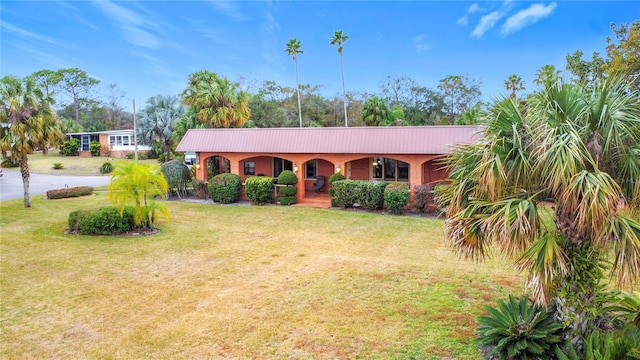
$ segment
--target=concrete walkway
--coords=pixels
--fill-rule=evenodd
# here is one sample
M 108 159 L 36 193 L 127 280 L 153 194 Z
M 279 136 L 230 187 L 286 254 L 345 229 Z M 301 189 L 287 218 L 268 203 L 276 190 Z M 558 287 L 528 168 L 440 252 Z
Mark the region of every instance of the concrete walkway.
M 110 184 L 110 176 L 75 176 L 53 175 L 30 173 L 30 196 L 40 196 L 44 194 L 49 190 L 80 186 L 90 186 L 94 187 L 106 185 Z M 24 194 L 24 189 L 20 170 L 3 168 L 4 175 L 0 179 L 0 201 L 3 201 L 12 199 L 23 198 Z

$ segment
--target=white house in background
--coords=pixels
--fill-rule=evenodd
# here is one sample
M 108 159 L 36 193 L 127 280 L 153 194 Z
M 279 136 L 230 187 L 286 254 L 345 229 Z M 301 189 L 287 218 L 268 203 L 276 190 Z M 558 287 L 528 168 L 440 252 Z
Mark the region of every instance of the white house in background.
M 101 146 L 100 152 L 100 156 L 107 156 L 117 158 L 123 158 L 128 154 L 135 152 L 135 142 L 134 131 L 130 129 L 128 130 L 115 130 L 96 132 L 89 132 L 67 133 L 68 138 L 75 138 L 80 141 L 79 156 L 91 157 L 90 148 L 90 144 L 93 140 L 99 142 Z M 138 144 L 137 148 L 139 153 L 150 151 L 150 146 Z

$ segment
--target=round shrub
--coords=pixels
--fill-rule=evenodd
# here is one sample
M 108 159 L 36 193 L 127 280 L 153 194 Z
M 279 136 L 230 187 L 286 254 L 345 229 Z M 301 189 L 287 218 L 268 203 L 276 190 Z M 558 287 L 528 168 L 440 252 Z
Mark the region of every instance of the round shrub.
M 346 179 L 345 176 L 338 172 L 331 175 L 328 180 L 328 182 L 331 186 L 335 181 L 345 180 Z
M 410 198 L 410 191 L 407 183 L 391 183 L 386 186 L 384 193 L 384 205 L 387 209 L 393 213 L 401 213 L 404 209 L 408 202 Z
M 179 197 L 181 195 L 186 195 L 186 184 L 190 181 L 191 177 L 191 173 L 190 169 L 186 165 L 181 162 L 177 160 L 171 160 L 161 165 L 161 170 L 167 182 L 169 189 L 173 189 Z
M 254 203 L 260 205 L 267 203 L 273 202 L 274 189 L 274 185 L 273 178 L 269 177 L 257 176 L 248 178 L 245 182 L 245 192 L 247 196 Z
M 100 156 L 101 145 L 100 144 L 98 141 L 91 141 L 89 147 L 89 151 L 90 149 L 91 156 L 96 157 Z
M 289 170 L 285 170 L 280 173 L 280 174 L 277 181 L 279 185 L 294 185 L 298 183 L 298 179 L 296 175 L 293 171 Z
M 292 196 L 297 194 L 297 188 L 295 187 L 279 187 L 279 194 L 282 196 Z
M 80 142 L 81 141 L 76 138 L 72 138 L 63 143 L 63 144 L 61 148 L 60 153 L 65 156 L 78 156 L 79 151 L 80 147 Z
M 297 202 L 297 198 L 294 194 L 293 196 L 281 196 L 280 199 L 280 205 L 284 205 L 286 206 L 294 204 Z
M 100 168 L 100 173 L 103 174 L 107 174 L 112 172 L 114 167 L 112 163 L 108 161 L 102 164 Z
M 212 200 L 216 202 L 228 204 L 237 201 L 240 195 L 241 189 L 241 180 L 239 175 L 228 173 L 223 173 L 215 176 L 209 181 L 208 188 L 209 195 Z

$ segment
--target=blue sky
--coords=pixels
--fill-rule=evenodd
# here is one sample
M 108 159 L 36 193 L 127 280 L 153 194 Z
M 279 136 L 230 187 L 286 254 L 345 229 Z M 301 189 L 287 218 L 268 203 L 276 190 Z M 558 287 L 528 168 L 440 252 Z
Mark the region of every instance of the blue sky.
M 303 54 L 299 55 L 299 76 L 302 84 L 320 85 L 324 97 L 341 94 L 340 62 L 336 47 L 328 43 L 334 30 L 343 30 L 350 38 L 344 45 L 344 72 L 347 91 L 380 92 L 380 81 L 389 75 L 410 77 L 423 86 L 434 88 L 444 76 L 465 74 L 482 81 L 483 98 L 489 99 L 504 93 L 503 82 L 512 73 L 520 74 L 530 90 L 536 69 L 549 63 L 563 70 L 567 54 L 581 49 L 589 59 L 593 51 L 605 52 L 605 38 L 612 35 L 610 23 L 630 23 L 640 18 L 640 6 L 634 1 L 359 1 L 4 1 L 1 5 L 0 75 L 24 76 L 38 70 L 78 67 L 101 81 L 101 94 L 107 94 L 107 84 L 116 83 L 129 99 L 142 103 L 155 94 L 178 94 L 185 88 L 188 76 L 191 72 L 207 69 L 236 81 L 242 78 L 245 88 L 255 92 L 260 81 L 273 80 L 281 85 L 295 87 L 295 64 L 285 51 L 285 43 L 294 37 L 302 42 Z

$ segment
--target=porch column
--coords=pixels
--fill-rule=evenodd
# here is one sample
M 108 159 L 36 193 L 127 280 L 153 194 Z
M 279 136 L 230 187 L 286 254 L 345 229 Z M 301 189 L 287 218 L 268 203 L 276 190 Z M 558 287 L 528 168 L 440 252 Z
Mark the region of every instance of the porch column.
M 297 177 L 298 181 L 296 185 L 298 190 L 297 189 L 297 194 L 298 202 L 300 202 L 304 200 L 306 196 L 306 192 L 305 181 L 303 174 L 303 167 L 302 165 L 298 165 L 298 169 L 295 173 Z
M 415 192 L 415 186 L 422 184 L 422 167 L 420 162 L 415 160 L 410 162 L 409 161 L 410 171 L 409 183 L 410 187 L 410 202 L 414 202 Z

